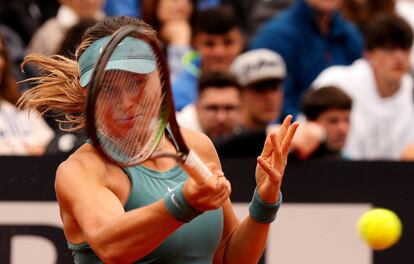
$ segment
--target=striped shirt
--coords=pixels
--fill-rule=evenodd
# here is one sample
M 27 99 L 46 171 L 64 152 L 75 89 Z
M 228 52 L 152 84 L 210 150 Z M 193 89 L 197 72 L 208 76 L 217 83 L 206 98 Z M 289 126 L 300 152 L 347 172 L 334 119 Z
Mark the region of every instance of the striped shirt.
M 19 110 L 12 104 L 4 100 L 0 100 L 0 155 L 28 155 L 27 148 L 39 146 L 46 146 L 53 137 L 55 132 L 51 129 L 39 114 L 34 110 Z

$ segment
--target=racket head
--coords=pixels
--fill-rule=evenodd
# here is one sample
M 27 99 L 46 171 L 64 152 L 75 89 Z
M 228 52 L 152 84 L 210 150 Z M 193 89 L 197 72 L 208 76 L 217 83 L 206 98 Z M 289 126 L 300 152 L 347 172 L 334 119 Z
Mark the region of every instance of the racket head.
M 98 57 L 91 70 L 81 71 L 80 85 L 87 83 L 88 93 L 86 110 L 87 126 L 88 135 L 96 148 L 106 159 L 123 167 L 137 165 L 147 160 L 156 149 L 163 135 L 169 119 L 174 108 L 170 85 L 168 66 L 163 53 L 156 39 L 149 36 L 137 25 L 128 25 L 117 30 L 112 36 L 104 37 L 92 43 L 79 59 L 80 65 L 90 63 L 88 55 Z

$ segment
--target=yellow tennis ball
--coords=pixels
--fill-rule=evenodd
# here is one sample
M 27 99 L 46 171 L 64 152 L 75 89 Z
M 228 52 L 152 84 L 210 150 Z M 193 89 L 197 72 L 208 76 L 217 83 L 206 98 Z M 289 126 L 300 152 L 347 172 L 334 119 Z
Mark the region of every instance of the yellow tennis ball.
M 392 211 L 387 209 L 381 208 L 377 208 L 369 211 L 363 214 L 360 218 L 357 225 L 358 232 L 363 239 L 369 246 L 375 250 L 382 250 L 388 248 L 393 245 L 398 241 L 401 236 L 402 230 L 402 225 L 400 220 L 398 216 Z

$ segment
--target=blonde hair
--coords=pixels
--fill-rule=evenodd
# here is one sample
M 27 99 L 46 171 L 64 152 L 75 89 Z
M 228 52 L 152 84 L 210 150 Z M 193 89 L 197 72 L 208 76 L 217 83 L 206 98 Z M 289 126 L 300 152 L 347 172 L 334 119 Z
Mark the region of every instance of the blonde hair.
M 21 97 L 18 102 L 19 108 L 24 108 L 35 109 L 43 115 L 52 112 L 58 116 L 64 114 L 65 120 L 57 119 L 60 129 L 68 131 L 74 131 L 85 127 L 86 123 L 85 111 L 86 99 L 86 90 L 79 85 L 79 68 L 77 62 L 58 55 L 54 55 L 49 57 L 41 54 L 30 54 L 24 60 L 22 67 L 29 63 L 36 63 L 41 72 L 41 76 L 31 78 L 25 81 L 33 82 L 34 87 L 26 91 Z
M 87 98 L 87 89 L 81 87 L 79 81 L 79 67 L 78 62 L 59 55 L 46 56 L 39 54 L 32 54 L 27 56 L 22 64 L 22 67 L 29 63 L 35 63 L 41 72 L 41 76 L 31 78 L 25 81 L 33 82 L 34 87 L 26 91 L 18 101 L 19 107 L 24 108 L 35 109 L 43 115 L 50 112 L 56 114 L 57 116 L 64 115 L 65 119 L 61 120 L 57 119 L 60 129 L 67 131 L 73 131 L 81 129 L 86 126 L 86 115 L 85 111 Z M 133 24 L 140 26 L 150 36 L 156 38 L 156 32 L 141 20 L 137 18 L 122 16 L 117 17 L 108 17 L 87 30 L 84 35 L 80 45 L 76 52 L 76 58 L 79 58 L 82 53 L 96 40 L 110 35 L 123 26 Z

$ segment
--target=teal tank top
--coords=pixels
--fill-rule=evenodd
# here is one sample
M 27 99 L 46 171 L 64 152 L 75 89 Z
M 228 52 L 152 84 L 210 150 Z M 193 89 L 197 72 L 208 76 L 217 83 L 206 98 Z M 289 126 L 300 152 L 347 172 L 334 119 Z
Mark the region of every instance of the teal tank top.
M 139 264 L 184 264 L 188 263 L 197 264 L 203 264 L 212 263 L 215 252 L 222 238 L 223 226 L 223 213 L 221 208 L 216 210 L 206 212 L 179 228 L 171 235 L 158 247 L 149 254 L 140 260 L 133 262 Z M 125 168 L 124 169 L 131 181 L 131 190 L 127 201 L 124 207 L 126 211 L 128 211 L 151 204 L 163 198 L 166 193 L 173 188 L 187 179 L 188 176 L 178 165 L 169 171 L 162 173 L 140 166 Z M 68 242 L 69 249 L 72 250 L 75 264 L 89 264 L 102 263 L 87 243 L 75 245 Z

